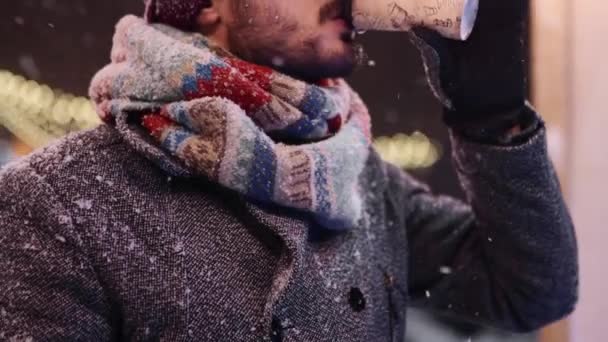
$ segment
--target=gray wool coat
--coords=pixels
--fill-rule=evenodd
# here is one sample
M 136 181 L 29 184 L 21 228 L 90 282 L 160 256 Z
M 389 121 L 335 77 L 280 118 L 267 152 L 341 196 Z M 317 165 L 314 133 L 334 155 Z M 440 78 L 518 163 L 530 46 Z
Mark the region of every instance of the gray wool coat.
M 11 165 L 0 174 L 0 341 L 404 341 L 406 307 L 413 304 L 512 331 L 530 331 L 572 312 L 577 296 L 577 263 L 574 231 L 547 153 L 544 128 L 540 128 L 526 141 L 516 146 L 504 147 L 477 144 L 454 135 L 454 161 L 469 203 L 431 194 L 429 188 L 372 153 L 363 176 L 366 186 L 365 213 L 357 228 L 337 234 L 323 230 L 307 215 L 294 210 L 252 203 L 238 194 L 189 176 L 188 171 L 123 122 L 116 128 L 105 126 L 70 136 Z

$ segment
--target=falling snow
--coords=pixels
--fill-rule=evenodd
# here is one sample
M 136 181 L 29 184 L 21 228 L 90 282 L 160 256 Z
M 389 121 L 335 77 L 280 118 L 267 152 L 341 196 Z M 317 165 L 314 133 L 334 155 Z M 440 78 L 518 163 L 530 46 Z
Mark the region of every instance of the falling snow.
M 175 245 L 174 248 L 174 252 L 177 253 L 182 253 L 184 250 L 184 243 L 182 241 L 178 241 Z
M 92 200 L 89 200 L 81 199 L 73 202 L 81 209 L 88 210 L 90 210 L 92 207 Z
M 447 275 L 452 273 L 452 268 L 447 266 L 442 266 L 439 268 L 439 272 L 442 274 Z

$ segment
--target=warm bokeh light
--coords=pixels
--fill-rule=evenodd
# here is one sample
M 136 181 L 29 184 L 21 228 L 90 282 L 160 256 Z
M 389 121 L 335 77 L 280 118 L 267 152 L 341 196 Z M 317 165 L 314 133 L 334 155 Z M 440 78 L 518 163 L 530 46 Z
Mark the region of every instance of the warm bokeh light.
M 0 124 L 6 127 L 18 138 L 33 148 L 41 147 L 66 134 L 72 132 L 96 127 L 100 122 L 91 102 L 85 97 L 75 97 L 74 95 L 59 91 L 7 71 L 0 70 Z
M 402 133 L 397 134 L 392 137 L 379 137 L 374 142 L 375 147 L 383 159 L 404 169 L 419 169 L 431 167 L 440 159 L 442 150 L 439 144 L 431 140 L 424 134 L 420 132 L 415 132 L 410 135 Z

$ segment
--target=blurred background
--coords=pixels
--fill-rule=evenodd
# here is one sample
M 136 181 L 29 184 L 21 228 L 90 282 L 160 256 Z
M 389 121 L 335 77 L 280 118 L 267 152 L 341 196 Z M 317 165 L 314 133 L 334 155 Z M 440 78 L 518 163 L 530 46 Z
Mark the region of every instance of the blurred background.
M 530 35 L 530 98 L 546 121 L 549 133 L 549 147 L 577 226 L 582 272 L 581 301 L 574 316 L 532 335 L 511 335 L 424 312 L 411 311 L 407 342 L 496 341 L 583 342 L 606 341 L 608 333 L 603 326 L 603 317 L 608 316 L 608 300 L 604 295 L 606 280 L 602 267 L 608 233 L 602 224 L 608 221 L 608 205 L 605 199 L 608 187 L 604 176 L 608 174 L 607 134 L 602 131 L 608 127 L 608 111 L 605 98 L 608 69 L 603 65 L 608 59 L 608 3 L 591 0 L 533 0 Z M 99 122 L 86 96 L 91 76 L 108 62 L 114 23 L 126 13 L 142 14 L 142 0 L 21 0 L 3 3 L 0 15 L 0 166 L 48 144 L 70 132 L 95 127 Z M 384 158 L 406 169 L 431 185 L 436 192 L 463 197 L 451 166 L 449 139 L 440 118 L 440 108 L 427 87 L 419 56 L 404 33 L 368 33 L 359 36 L 369 58 L 352 77 L 351 82 L 368 104 L 372 113 L 377 147 Z

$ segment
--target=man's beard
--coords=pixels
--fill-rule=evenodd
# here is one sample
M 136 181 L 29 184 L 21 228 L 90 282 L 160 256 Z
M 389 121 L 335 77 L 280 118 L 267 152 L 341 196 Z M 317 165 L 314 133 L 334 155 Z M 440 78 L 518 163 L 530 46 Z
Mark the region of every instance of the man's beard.
M 316 36 L 303 41 L 298 49 L 293 48 L 289 48 L 286 42 L 280 42 L 276 39 L 270 39 L 267 45 L 262 45 L 258 38 L 255 47 L 233 45 L 235 48 L 234 54 L 244 59 L 253 63 L 270 67 L 280 72 L 298 79 L 313 83 L 321 79 L 326 78 L 346 77 L 352 73 L 356 64 L 355 54 L 351 52 L 322 59 L 319 58 L 319 46 Z
M 249 62 L 270 67 L 287 75 L 309 82 L 315 82 L 324 78 L 346 77 L 351 74 L 357 64 L 353 46 L 347 47 L 345 51 L 327 54 L 322 45 L 322 37 L 314 33 L 306 34 L 299 28 L 298 24 L 284 21 L 272 21 L 265 25 L 259 22 L 251 23 L 249 18 L 257 18 L 257 20 L 270 20 L 267 18 L 283 18 L 279 14 L 255 15 L 251 12 L 246 13 L 241 10 L 238 14 L 238 25 L 229 28 L 228 33 L 229 44 L 233 54 Z M 340 4 L 343 0 L 338 0 L 324 6 L 320 12 L 320 24 L 333 19 L 342 8 Z M 345 45 L 352 44 L 352 39 L 348 32 L 342 38 Z M 272 31 L 263 30 L 262 27 L 272 27 Z M 292 39 L 299 39 L 298 44 L 293 44 Z

